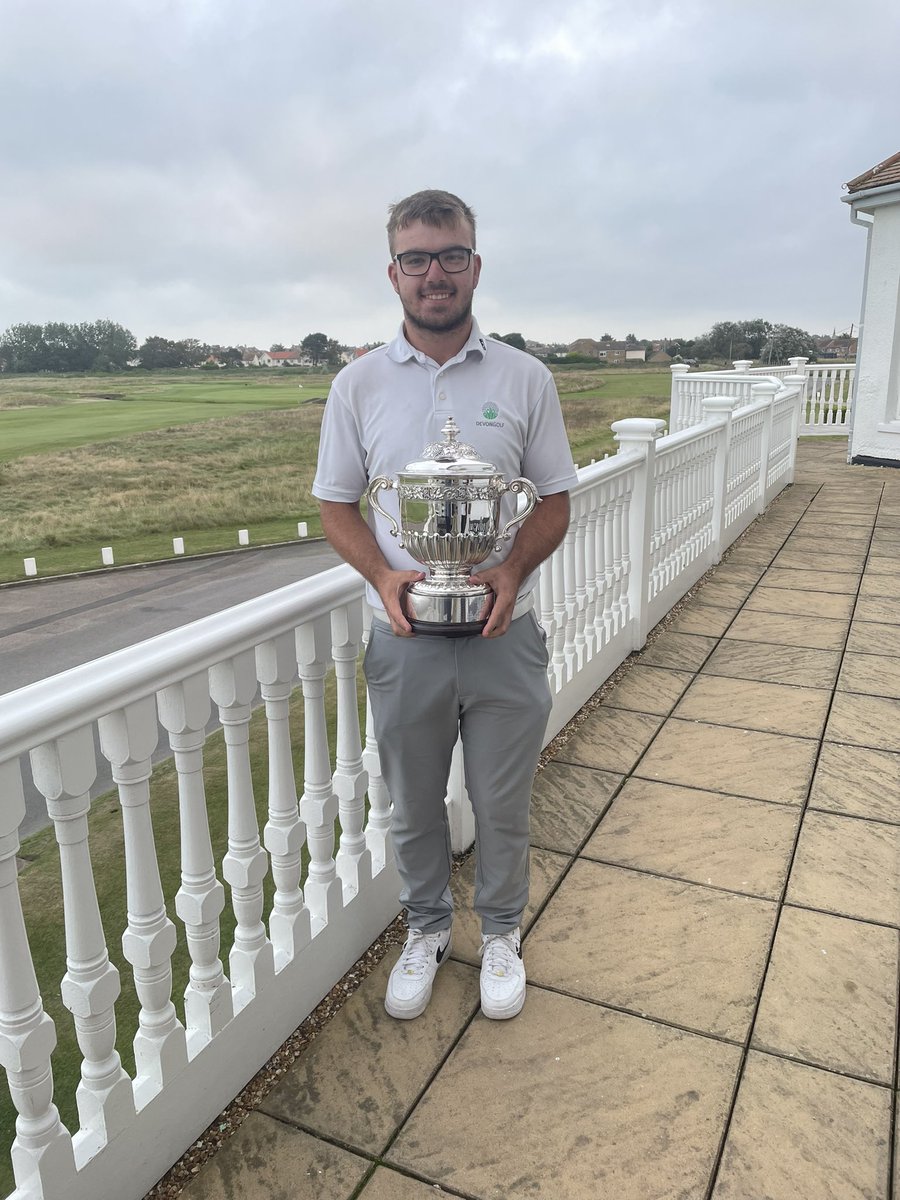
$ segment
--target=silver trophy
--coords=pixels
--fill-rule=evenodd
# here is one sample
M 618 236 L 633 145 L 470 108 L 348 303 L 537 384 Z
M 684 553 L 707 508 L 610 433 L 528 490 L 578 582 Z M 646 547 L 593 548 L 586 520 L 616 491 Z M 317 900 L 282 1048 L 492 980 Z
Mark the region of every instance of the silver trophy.
M 395 480 L 383 474 L 372 479 L 365 494 L 371 507 L 389 522 L 391 535 L 431 574 L 425 580 L 413 583 L 406 591 L 406 613 L 416 632 L 456 636 L 479 633 L 485 626 L 494 597 L 489 586 L 471 582 L 469 573 L 510 538 L 510 531 L 528 516 L 540 500 L 535 485 L 523 477 L 506 482 L 495 465 L 481 460 L 473 447 L 458 441 L 459 429 L 451 416 L 442 428 L 445 441 L 426 446 L 419 461 L 408 464 Z M 500 500 L 507 491 L 527 497 L 526 507 L 500 530 Z M 377 500 L 379 491 L 397 488 L 399 499 L 399 523 Z

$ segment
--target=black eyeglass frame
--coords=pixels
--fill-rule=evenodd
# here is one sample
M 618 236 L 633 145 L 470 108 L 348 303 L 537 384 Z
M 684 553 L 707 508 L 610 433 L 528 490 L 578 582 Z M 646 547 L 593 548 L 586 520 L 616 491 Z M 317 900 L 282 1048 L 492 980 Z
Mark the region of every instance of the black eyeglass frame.
M 419 277 L 427 274 L 433 261 L 437 260 L 443 270 L 450 274 L 463 273 L 470 267 L 474 253 L 474 248 L 459 246 L 446 247 L 438 252 L 433 252 L 413 250 L 403 252 L 393 255 L 393 261 L 396 262 L 401 272 L 409 277 Z M 402 260 L 408 256 L 427 256 L 429 261 L 424 270 L 419 272 L 411 272 L 406 270 Z M 441 260 L 444 254 L 458 253 L 462 251 L 468 255 L 465 265 L 460 268 L 450 268 Z

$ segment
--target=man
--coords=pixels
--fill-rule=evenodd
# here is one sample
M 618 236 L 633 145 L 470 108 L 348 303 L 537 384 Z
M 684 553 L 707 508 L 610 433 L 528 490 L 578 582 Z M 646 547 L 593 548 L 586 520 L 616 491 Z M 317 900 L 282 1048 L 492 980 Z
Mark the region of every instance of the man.
M 569 519 L 568 489 L 577 481 L 552 376 L 534 357 L 482 335 L 471 313 L 482 264 L 475 250 L 475 217 L 471 209 L 451 193 L 428 189 L 391 206 L 388 231 L 391 260 L 387 273 L 402 305 L 404 320 L 397 338 L 345 367 L 334 381 L 325 411 L 313 494 L 320 500 L 324 533 L 340 555 L 366 578 L 374 616 L 365 665 L 383 774 L 393 805 L 392 838 L 411 932 L 390 978 L 384 1003 L 389 1014 L 402 1020 L 417 1017 L 428 1006 L 436 973 L 449 951 L 453 909 L 449 881 L 452 861 L 445 798 L 451 755 L 459 733 L 462 737 L 467 786 L 476 817 L 475 908 L 482 921 L 481 1001 L 484 1015 L 498 1020 L 515 1016 L 523 1006 L 526 988 L 519 927 L 528 895 L 528 816 L 533 778 L 550 707 L 545 638 L 532 610 L 537 568 L 564 538 Z M 395 475 L 434 441 L 451 415 L 468 441 L 509 480 L 521 474 L 534 481 L 542 500 L 501 551 L 492 555 L 472 578 L 492 588 L 493 604 L 482 634 L 458 638 L 414 633 L 404 610 L 404 592 L 425 574 L 371 510 L 364 520 L 358 504 L 372 476 Z M 504 496 L 508 520 L 514 501 Z

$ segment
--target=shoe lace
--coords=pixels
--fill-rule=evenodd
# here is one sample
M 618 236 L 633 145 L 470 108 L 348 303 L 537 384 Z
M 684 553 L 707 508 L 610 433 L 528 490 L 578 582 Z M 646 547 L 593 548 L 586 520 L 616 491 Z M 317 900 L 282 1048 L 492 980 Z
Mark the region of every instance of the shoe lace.
M 515 968 L 518 958 L 516 946 L 516 937 L 515 933 L 484 935 L 481 950 L 486 970 L 491 974 L 502 978 L 508 976 Z
M 439 943 L 440 934 L 427 934 L 417 929 L 410 932 L 398 965 L 400 970 L 404 975 L 413 976 L 421 976 L 424 972 Z

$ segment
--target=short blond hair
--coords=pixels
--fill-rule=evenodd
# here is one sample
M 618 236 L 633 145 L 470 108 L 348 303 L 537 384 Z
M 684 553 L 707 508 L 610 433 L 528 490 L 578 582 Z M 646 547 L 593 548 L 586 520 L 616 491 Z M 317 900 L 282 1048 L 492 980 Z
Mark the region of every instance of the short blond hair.
M 466 222 L 471 230 L 471 249 L 475 248 L 476 219 L 474 211 L 457 196 L 446 191 L 427 188 L 389 206 L 389 220 L 387 224 L 390 251 L 393 256 L 396 233 L 416 221 L 438 228 Z

